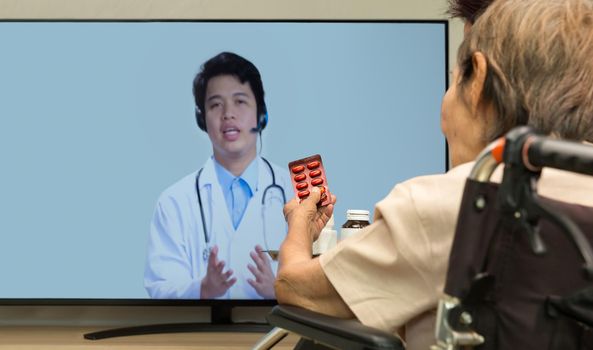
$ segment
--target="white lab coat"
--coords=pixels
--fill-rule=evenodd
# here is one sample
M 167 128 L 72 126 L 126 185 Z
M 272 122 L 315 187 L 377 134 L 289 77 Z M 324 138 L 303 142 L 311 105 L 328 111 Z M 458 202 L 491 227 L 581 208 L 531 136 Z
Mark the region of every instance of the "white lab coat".
M 246 280 L 255 278 L 247 268 L 248 264 L 256 265 L 248 254 L 259 244 L 265 249 L 278 249 L 287 231 L 287 227 L 283 214 L 283 204 L 279 189 L 267 191 L 265 209 L 262 205 L 262 196 L 265 189 L 272 184 L 272 175 L 266 163 L 258 156 L 258 182 L 252 198 L 249 202 L 239 226 L 234 229 L 221 188 L 218 182 L 212 157 L 207 160 L 201 173 L 199 181 L 206 227 L 211 240 L 206 246 L 196 189 L 196 181 L 197 171 L 185 177 L 164 191 L 159 198 L 151 224 L 147 258 L 144 279 L 145 288 L 152 298 L 175 299 L 200 299 L 200 283 L 206 273 L 207 265 L 207 251 L 216 244 L 219 249 L 218 259 L 226 261 L 225 270 L 232 269 L 238 281 L 219 299 L 258 299 L 262 298 Z M 276 184 L 283 187 L 287 201 L 293 197 L 291 181 L 287 170 L 271 164 L 274 171 Z M 273 271 L 276 272 L 277 264 L 272 262 Z M 264 217 L 266 222 L 264 235 Z

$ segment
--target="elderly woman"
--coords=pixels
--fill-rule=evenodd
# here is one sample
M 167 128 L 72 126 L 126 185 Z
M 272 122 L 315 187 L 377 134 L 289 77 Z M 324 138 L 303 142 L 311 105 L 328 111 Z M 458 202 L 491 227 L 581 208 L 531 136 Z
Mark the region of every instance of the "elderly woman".
M 397 185 L 376 207 L 374 223 L 357 235 L 342 242 L 337 247 L 318 258 L 311 259 L 311 246 L 332 213 L 333 205 L 317 208 L 319 193 L 315 193 L 299 204 L 295 199 L 284 206 L 289 230 L 280 252 L 280 266 L 275 286 L 279 303 L 296 305 L 334 316 L 346 318 L 356 317 L 364 324 L 403 335 L 410 349 L 426 349 L 433 341 L 434 309 L 444 284 L 448 259 L 465 179 L 473 165 L 472 161 L 487 144 L 518 125 L 530 125 L 540 132 L 560 138 L 582 141 L 593 139 L 593 4 L 590 0 L 497 0 L 479 17 L 468 31 L 459 50 L 452 83 L 442 102 L 441 128 L 449 144 L 452 169 L 445 174 L 415 178 Z M 539 193 L 545 196 L 575 203 L 593 206 L 593 182 L 590 178 L 545 168 L 539 183 Z

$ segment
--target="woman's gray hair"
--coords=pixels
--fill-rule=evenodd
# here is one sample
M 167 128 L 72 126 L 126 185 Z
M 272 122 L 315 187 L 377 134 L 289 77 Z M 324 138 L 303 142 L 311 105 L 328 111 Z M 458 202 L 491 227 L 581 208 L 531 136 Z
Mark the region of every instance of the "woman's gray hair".
M 457 52 L 460 77 L 460 88 L 462 92 L 473 73 L 472 54 L 478 51 L 486 55 L 487 71 L 484 88 L 480 102 L 493 111 L 495 115 L 478 117 L 486 118 L 487 130 L 483 140 L 489 142 L 502 135 L 515 126 L 529 124 L 542 133 L 579 141 L 593 140 L 593 0 L 496 0 L 475 23 Z

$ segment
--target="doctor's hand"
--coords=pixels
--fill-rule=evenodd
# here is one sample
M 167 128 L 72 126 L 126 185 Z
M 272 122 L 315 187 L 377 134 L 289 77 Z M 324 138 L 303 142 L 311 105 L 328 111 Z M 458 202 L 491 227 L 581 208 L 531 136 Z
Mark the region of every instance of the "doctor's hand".
M 210 299 L 218 297 L 222 295 L 233 285 L 234 285 L 237 279 L 232 277 L 233 271 L 229 269 L 225 273 L 223 270 L 225 265 L 225 261 L 219 261 L 217 257 L 219 247 L 215 246 L 210 251 L 206 276 L 202 279 L 200 295 L 202 299 Z
M 271 265 L 270 260 L 267 253 L 263 251 L 262 247 L 256 244 L 255 251 L 250 252 L 250 256 L 255 263 L 255 266 L 248 264 L 248 268 L 255 277 L 255 280 L 251 279 L 247 279 L 247 282 L 256 290 L 259 295 L 265 299 L 275 299 L 274 284 L 275 277 Z
M 332 194 L 330 203 L 326 206 L 317 206 L 321 198 L 320 190 L 314 186 L 310 195 L 299 203 L 299 199 L 295 197 L 284 206 L 284 214 L 290 231 L 304 231 L 310 235 L 311 241 L 315 241 L 318 237 L 321 231 L 329 220 L 333 212 L 336 197 Z

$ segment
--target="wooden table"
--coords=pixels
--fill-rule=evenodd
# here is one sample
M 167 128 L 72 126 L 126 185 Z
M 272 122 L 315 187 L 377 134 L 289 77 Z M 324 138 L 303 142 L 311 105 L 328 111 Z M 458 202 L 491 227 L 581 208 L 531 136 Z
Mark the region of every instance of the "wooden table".
M 249 349 L 265 334 L 261 333 L 179 333 L 141 335 L 95 340 L 87 340 L 83 338 L 83 334 L 100 330 L 104 328 L 77 327 L 73 326 L 69 327 L 63 326 L 58 327 L 24 326 L 0 326 L 0 350 L 55 350 L 102 349 L 112 349 L 117 350 L 132 349 L 169 350 L 190 349 L 194 350 L 203 349 L 216 350 Z M 290 334 L 273 349 L 284 350 L 292 349 L 298 341 L 298 337 Z

